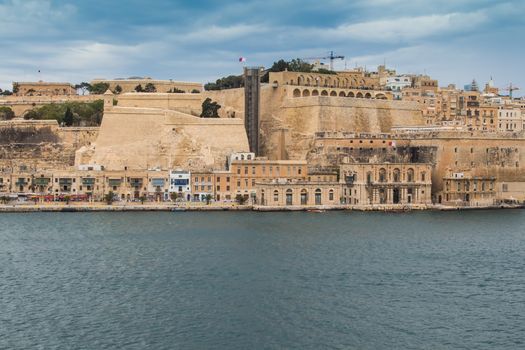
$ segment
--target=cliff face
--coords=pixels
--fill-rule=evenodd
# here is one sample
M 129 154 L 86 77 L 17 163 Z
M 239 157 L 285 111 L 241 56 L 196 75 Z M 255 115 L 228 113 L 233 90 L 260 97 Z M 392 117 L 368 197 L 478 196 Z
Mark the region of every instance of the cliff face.
M 59 169 L 66 168 L 74 164 L 75 152 L 80 146 L 87 145 L 93 141 L 98 132 L 98 128 L 60 128 L 55 121 L 28 121 L 15 119 L 7 122 L 0 122 L 0 167 L 4 169 L 33 168 L 54 168 Z

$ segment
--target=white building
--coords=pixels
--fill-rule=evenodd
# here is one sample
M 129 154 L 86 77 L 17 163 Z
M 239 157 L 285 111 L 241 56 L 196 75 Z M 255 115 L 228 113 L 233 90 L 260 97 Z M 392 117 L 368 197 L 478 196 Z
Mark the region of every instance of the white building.
M 521 110 L 518 108 L 514 108 L 510 107 L 500 107 L 498 110 L 498 131 L 503 132 L 520 132 L 524 130 L 524 119 Z
M 402 97 L 401 90 L 406 87 L 410 87 L 412 84 L 412 80 L 410 76 L 405 76 L 401 75 L 401 76 L 388 77 L 386 83 L 385 88 L 388 90 L 392 91 L 392 93 L 394 97 L 394 99 L 401 99 Z
M 178 169 L 176 170 L 170 170 L 170 182 L 169 193 L 177 193 L 179 196 L 179 198 L 183 198 L 185 200 L 191 200 L 191 172 Z

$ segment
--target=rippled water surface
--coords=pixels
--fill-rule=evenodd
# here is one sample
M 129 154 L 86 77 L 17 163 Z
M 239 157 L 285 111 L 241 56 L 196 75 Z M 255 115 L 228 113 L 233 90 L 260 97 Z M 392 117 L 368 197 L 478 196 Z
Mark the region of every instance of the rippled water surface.
M 0 348 L 15 349 L 406 349 L 525 349 L 525 210 L 465 212 L 425 212 L 405 214 L 335 212 L 319 213 L 76 213 L 0 214 Z

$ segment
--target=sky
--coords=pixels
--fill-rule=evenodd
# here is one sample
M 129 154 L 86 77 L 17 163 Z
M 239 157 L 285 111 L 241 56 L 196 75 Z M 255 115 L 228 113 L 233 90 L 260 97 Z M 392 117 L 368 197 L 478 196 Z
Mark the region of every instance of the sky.
M 119 0 L 0 0 L 0 89 L 11 88 L 12 81 L 68 81 L 74 83 L 100 78 L 118 78 L 134 76 L 201 82 L 213 81 L 223 76 L 242 73 L 242 63 L 238 62 L 239 57 L 246 57 L 247 65 L 269 67 L 277 59 L 324 57 L 332 50 L 346 59 L 334 62 L 334 69 L 352 68 L 358 65 L 374 71 L 382 63 L 402 73 L 425 73 L 439 80 L 440 87 L 454 82 L 459 88 L 475 79 L 481 87 L 493 76 L 496 87 L 504 87 L 511 82 L 525 90 L 524 58 L 525 0 L 299 0 L 229 1 L 217 0 Z

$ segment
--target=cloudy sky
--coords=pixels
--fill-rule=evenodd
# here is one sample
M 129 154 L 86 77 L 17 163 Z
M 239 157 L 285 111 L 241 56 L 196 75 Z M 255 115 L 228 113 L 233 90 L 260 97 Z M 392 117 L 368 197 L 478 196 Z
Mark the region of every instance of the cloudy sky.
M 303 0 L 226 1 L 218 0 L 189 1 L 165 0 L 0 0 L 0 88 L 10 88 L 12 81 L 42 80 L 79 82 L 99 78 L 150 76 L 156 78 L 207 82 L 222 76 L 242 72 L 238 59 L 241 55 L 247 58 L 247 64 L 268 66 L 280 58 L 325 56 L 330 49 L 346 57 L 346 61 L 338 61 L 335 68 L 353 67 L 357 64 L 372 69 L 386 61 L 387 66 L 404 73 L 426 73 L 438 79 L 441 85 L 455 83 L 461 86 L 476 78 L 481 85 L 493 75 L 496 85 L 502 87 L 511 82 L 525 89 L 524 58 L 525 0 L 515 0 Z

